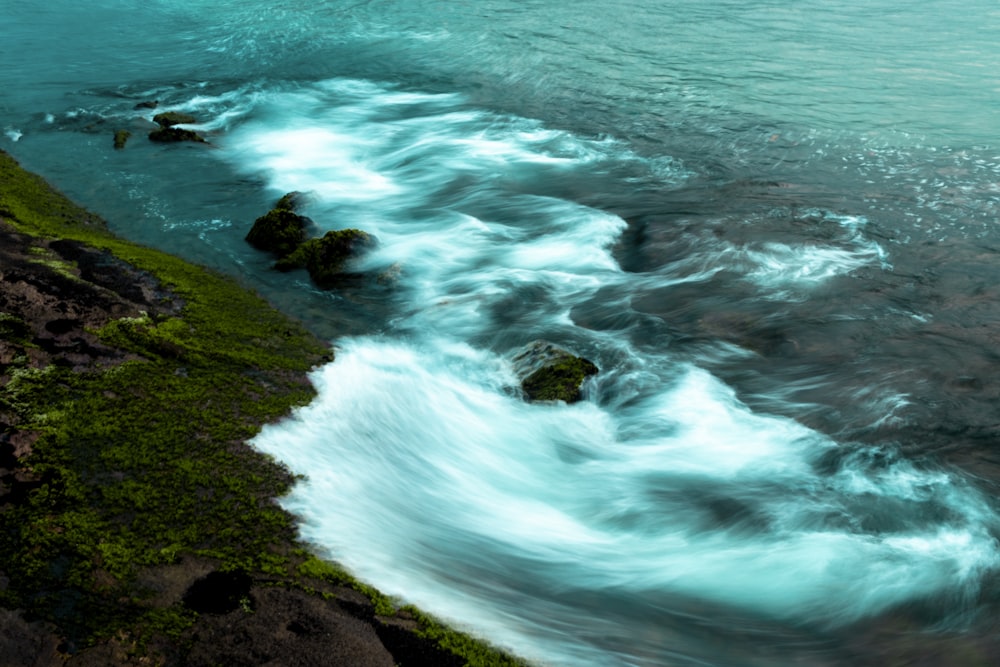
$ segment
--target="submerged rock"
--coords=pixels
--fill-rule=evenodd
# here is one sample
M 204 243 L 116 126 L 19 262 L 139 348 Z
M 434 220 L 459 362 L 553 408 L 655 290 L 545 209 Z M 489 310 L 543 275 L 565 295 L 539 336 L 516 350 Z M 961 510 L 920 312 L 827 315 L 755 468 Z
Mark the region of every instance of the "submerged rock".
M 150 132 L 148 139 L 152 141 L 163 143 L 181 142 L 186 141 L 201 143 L 207 143 L 206 140 L 194 131 L 173 127 L 166 127 Z
M 157 114 L 153 117 L 153 121 L 163 128 L 168 128 L 180 124 L 189 124 L 196 123 L 197 119 L 191 115 L 180 112 L 171 111 Z
M 203 137 L 194 131 L 175 127 L 175 125 L 193 123 L 197 122 L 196 118 L 187 114 L 179 112 L 165 112 L 154 116 L 153 121 L 160 125 L 159 129 L 150 132 L 149 139 L 156 142 L 167 143 L 189 141 L 199 143 L 207 143 Z
M 257 249 L 272 252 L 280 257 L 288 256 L 307 240 L 307 231 L 312 223 L 309 219 L 285 208 L 276 208 L 256 219 L 245 240 Z
M 114 148 L 119 150 L 124 148 L 132 133 L 127 130 L 117 130 L 114 134 Z
M 366 232 L 356 229 L 347 229 L 327 232 L 323 237 L 306 241 L 292 253 L 275 264 L 275 268 L 282 271 L 287 271 L 299 268 L 306 268 L 314 282 L 320 287 L 326 289 L 335 285 L 345 274 L 345 266 L 348 260 L 358 256 L 375 245 L 374 238 Z
M 599 372 L 598 367 L 590 361 L 548 342 L 539 340 L 530 344 L 513 359 L 515 373 L 522 379 L 521 387 L 529 401 L 562 401 L 573 404 L 582 398 L 581 388 L 586 378 Z

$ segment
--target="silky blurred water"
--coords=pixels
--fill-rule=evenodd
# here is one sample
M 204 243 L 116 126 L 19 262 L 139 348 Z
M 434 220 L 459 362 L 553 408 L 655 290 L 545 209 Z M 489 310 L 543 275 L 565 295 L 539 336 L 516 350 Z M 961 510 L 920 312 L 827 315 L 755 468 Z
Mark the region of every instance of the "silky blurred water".
M 103 216 L 116 232 L 233 274 L 334 342 L 338 359 L 313 373 L 320 397 L 286 422 L 267 427 L 254 443 L 307 477 L 284 503 L 302 519 L 302 535 L 367 581 L 541 665 L 878 665 L 896 662 L 991 664 L 997 657 L 997 400 L 999 163 L 995 109 L 1000 108 L 1000 10 L 987 2 L 647 2 L 264 2 L 32 3 L 0 0 L 0 147 Z M 333 291 L 316 290 L 304 273 L 281 274 L 242 240 L 254 219 L 291 190 L 303 191 L 318 231 L 358 226 L 376 236 L 379 246 L 351 267 L 356 277 Z M 526 403 L 511 361 L 524 346 L 541 338 L 585 356 L 601 367 L 576 405 Z M 210 145 L 158 145 L 145 140 L 155 112 L 190 112 Z M 124 151 L 111 148 L 116 128 L 134 133 Z

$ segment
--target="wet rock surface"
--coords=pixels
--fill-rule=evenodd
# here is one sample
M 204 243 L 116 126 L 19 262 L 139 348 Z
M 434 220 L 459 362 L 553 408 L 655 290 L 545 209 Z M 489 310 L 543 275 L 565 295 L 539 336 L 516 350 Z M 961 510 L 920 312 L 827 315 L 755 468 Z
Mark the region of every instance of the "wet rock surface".
M 586 378 L 599 372 L 598 367 L 590 361 L 546 341 L 539 340 L 530 344 L 513 358 L 515 372 L 521 379 L 521 388 L 530 401 L 562 401 L 572 404 L 582 399 L 581 389 Z

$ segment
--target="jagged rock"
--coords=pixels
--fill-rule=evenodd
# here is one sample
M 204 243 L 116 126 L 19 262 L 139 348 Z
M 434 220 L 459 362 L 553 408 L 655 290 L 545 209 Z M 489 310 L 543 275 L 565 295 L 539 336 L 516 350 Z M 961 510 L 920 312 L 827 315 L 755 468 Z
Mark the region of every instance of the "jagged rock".
M 256 219 L 245 240 L 257 249 L 272 252 L 281 257 L 289 256 L 307 240 L 307 230 L 312 225 L 309 219 L 286 208 L 276 208 Z
M 582 399 L 581 388 L 586 378 L 599 372 L 598 367 L 590 361 L 574 354 L 549 342 L 540 340 L 532 343 L 514 357 L 513 361 L 515 373 L 521 380 L 521 387 L 529 401 L 563 401 L 567 403 L 573 403 Z
M 323 237 L 309 240 L 303 243 L 292 253 L 275 264 L 275 268 L 282 271 L 287 271 L 299 268 L 306 268 L 312 279 L 319 287 L 327 289 L 335 285 L 345 274 L 344 269 L 347 261 L 361 254 L 375 245 L 374 238 L 366 232 L 356 229 L 346 229 L 327 232 Z

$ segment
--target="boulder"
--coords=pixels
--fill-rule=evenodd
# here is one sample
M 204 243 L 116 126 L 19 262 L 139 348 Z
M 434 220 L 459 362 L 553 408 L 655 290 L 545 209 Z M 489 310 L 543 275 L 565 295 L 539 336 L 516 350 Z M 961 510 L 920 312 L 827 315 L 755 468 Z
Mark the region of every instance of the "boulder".
M 310 219 L 300 215 L 286 208 L 276 208 L 256 219 L 245 240 L 257 249 L 271 252 L 280 257 L 285 257 L 296 251 L 307 239 L 307 232 L 312 223 Z
M 315 284 L 324 289 L 332 287 L 345 276 L 345 266 L 348 260 L 358 256 L 375 245 L 375 239 L 369 234 L 356 228 L 327 232 L 323 237 L 309 240 L 303 243 L 292 253 L 277 262 L 275 268 L 282 271 L 287 271 L 299 268 L 306 268 Z
M 152 120 L 163 128 L 168 128 L 180 124 L 191 124 L 197 122 L 196 118 L 190 115 L 180 112 L 173 111 L 156 114 Z
M 562 401 L 573 404 L 582 398 L 581 388 L 586 378 L 599 372 L 598 367 L 590 361 L 574 354 L 549 342 L 539 340 L 530 344 L 513 358 L 514 371 L 521 380 L 521 388 L 529 401 Z

